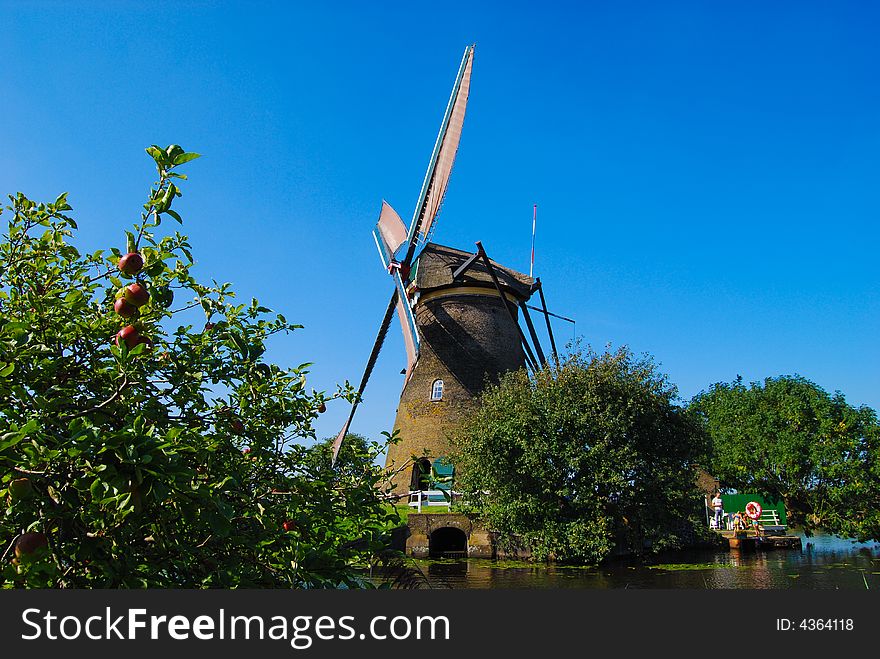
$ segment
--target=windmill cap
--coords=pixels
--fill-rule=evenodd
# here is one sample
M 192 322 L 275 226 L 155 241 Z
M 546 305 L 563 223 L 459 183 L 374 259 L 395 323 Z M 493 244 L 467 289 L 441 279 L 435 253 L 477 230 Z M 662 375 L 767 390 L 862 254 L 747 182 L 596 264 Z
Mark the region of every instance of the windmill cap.
M 416 286 L 423 292 L 446 287 L 476 285 L 494 287 L 492 279 L 484 263 L 479 260 L 475 261 L 456 282 L 451 275 L 474 254 L 473 253 L 429 242 L 419 256 L 417 262 Z M 531 295 L 534 279 L 524 274 L 492 261 L 496 275 L 502 288 L 522 300 L 527 300 Z

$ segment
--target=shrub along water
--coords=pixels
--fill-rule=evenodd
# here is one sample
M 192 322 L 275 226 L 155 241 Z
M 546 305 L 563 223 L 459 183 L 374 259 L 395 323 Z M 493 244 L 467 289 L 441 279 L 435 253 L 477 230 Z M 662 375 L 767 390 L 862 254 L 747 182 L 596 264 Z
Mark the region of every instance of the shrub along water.
M 531 376 L 526 370 L 509 373 L 484 393 L 475 412 L 463 423 L 455 439 L 456 489 L 464 491 L 466 505 L 511 544 L 517 535 L 538 559 L 592 563 L 602 561 L 616 546 L 631 552 L 655 551 L 683 546 L 703 524 L 693 465 L 705 456 L 707 445 L 702 429 L 676 404 L 676 390 L 648 357 L 637 357 L 624 347 L 613 354 L 575 351 L 557 365 L 549 365 Z

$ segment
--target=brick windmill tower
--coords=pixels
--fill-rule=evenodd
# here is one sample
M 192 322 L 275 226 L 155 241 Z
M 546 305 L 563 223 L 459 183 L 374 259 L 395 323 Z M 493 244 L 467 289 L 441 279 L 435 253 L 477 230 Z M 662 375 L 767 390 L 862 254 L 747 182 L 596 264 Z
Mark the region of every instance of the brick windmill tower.
M 389 448 L 386 465 L 395 475 L 393 480 L 398 496 L 414 490 L 431 489 L 431 479 L 439 475 L 448 482 L 455 468 L 444 459 L 449 451 L 449 433 L 455 429 L 488 383 L 495 381 L 505 372 L 525 367 L 537 368 L 546 361 L 525 303 L 538 291 L 554 355 L 555 345 L 540 281 L 491 261 L 479 241 L 473 253 L 430 242 L 435 220 L 445 193 L 460 139 L 470 84 L 474 46 L 466 48 L 411 222 L 408 227 L 385 201 L 373 233 L 383 266 L 393 279 L 394 287 L 357 393 L 362 394 L 375 364 L 395 311 L 402 329 L 407 358 L 404 384 L 394 426 L 402 440 Z M 334 460 L 358 407 L 356 401 L 334 445 Z M 529 343 L 519 321 L 523 319 L 534 348 Z

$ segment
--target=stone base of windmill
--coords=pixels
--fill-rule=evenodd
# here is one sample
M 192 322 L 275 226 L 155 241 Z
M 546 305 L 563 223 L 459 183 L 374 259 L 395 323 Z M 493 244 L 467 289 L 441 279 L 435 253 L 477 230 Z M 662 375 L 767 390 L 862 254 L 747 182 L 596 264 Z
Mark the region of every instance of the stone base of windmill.
M 396 543 L 408 556 L 415 558 L 437 558 L 458 559 L 462 558 L 515 559 L 528 560 L 531 554 L 524 548 L 504 548 L 499 541 L 498 534 L 488 530 L 479 521 L 458 513 L 411 513 L 408 518 L 408 523 L 397 536 Z

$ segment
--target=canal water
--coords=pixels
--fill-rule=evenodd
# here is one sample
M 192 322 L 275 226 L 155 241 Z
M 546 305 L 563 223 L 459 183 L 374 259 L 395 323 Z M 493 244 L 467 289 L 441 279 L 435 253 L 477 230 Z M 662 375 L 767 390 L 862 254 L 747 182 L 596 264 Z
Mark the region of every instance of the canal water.
M 815 535 L 809 538 L 804 537 L 802 550 L 780 549 L 763 551 L 709 550 L 691 551 L 653 557 L 649 561 L 640 563 L 629 560 L 614 560 L 596 568 L 582 568 L 479 559 L 416 561 L 434 588 L 535 588 L 740 589 L 868 589 L 880 591 L 880 543 L 862 543 L 826 535 Z

